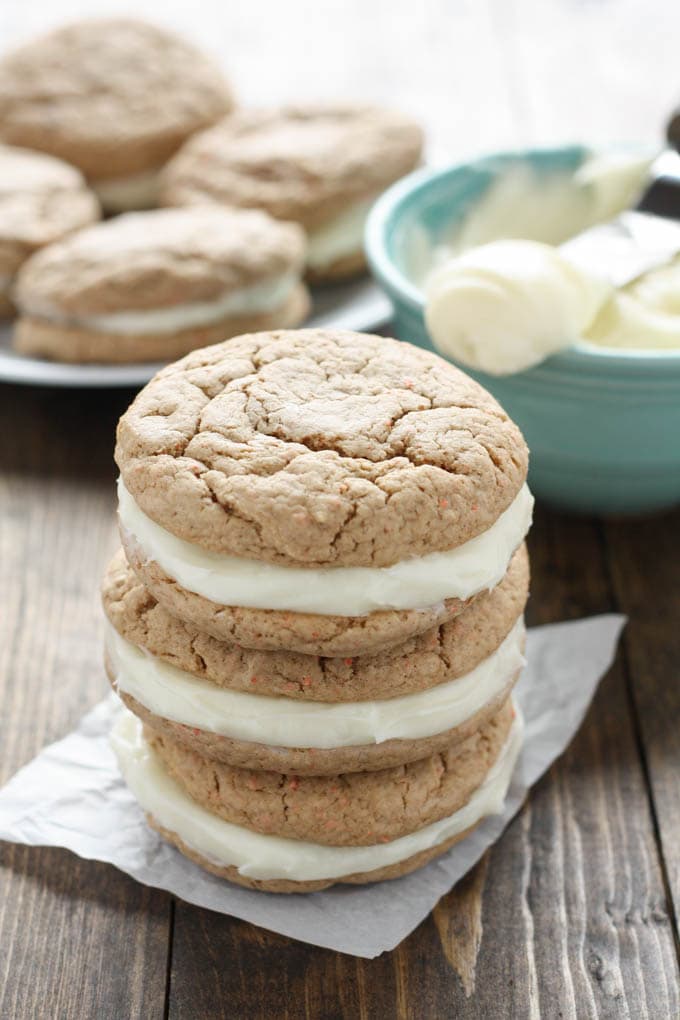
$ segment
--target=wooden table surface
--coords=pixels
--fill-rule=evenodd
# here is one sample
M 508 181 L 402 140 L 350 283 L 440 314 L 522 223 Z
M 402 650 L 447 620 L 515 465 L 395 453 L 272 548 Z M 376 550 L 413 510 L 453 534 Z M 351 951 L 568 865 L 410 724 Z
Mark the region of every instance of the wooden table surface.
M 397 950 L 370 962 L 307 946 L 189 905 L 138 884 L 108 866 L 82 861 L 64 851 L 0 844 L 0 1016 L 2 1020 L 208 1018 L 486 1018 L 587 1017 L 674 1018 L 680 1015 L 678 970 L 680 887 L 680 602 L 678 556 L 680 513 L 629 521 L 572 518 L 539 506 L 530 540 L 533 568 L 530 624 L 617 610 L 631 616 L 619 654 L 572 746 L 537 786 L 498 844 Z M 658 138 L 665 115 L 680 90 L 677 50 L 680 10 L 664 0 L 590 3 L 573 0 L 420 0 L 337 0 L 330 2 L 254 0 L 226 11 L 214 0 L 186 4 L 148 0 L 136 8 L 160 16 L 223 53 L 250 101 L 304 95 L 356 94 L 402 104 L 428 123 L 436 159 L 502 146 L 573 139 Z M 50 741 L 65 735 L 106 690 L 100 651 L 102 623 L 96 591 L 102 568 L 115 547 L 113 438 L 116 419 L 132 397 L 128 392 L 54 392 L 0 386 L 0 783 Z M 0 5 L 0 38 L 11 42 L 62 16 L 124 7 L 119 3 L 35 1 Z

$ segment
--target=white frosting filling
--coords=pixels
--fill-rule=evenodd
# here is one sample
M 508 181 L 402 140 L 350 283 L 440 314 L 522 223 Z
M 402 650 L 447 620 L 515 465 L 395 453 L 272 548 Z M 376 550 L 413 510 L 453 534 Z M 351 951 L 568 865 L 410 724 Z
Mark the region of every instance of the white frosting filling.
M 427 280 L 425 321 L 435 346 L 442 352 L 462 364 L 495 375 L 505 375 L 521 371 L 541 362 L 551 354 L 577 342 L 612 292 L 611 284 L 581 270 L 550 245 L 528 240 L 501 240 L 475 248 L 441 265 Z
M 120 212 L 151 208 L 157 205 L 159 186 L 159 168 L 132 175 L 114 178 L 101 179 L 88 182 L 104 208 L 112 212 Z
M 295 568 L 215 553 L 176 537 L 151 520 L 140 508 L 119 478 L 118 486 L 120 523 L 136 542 L 147 559 L 156 562 L 166 574 L 186 589 L 220 605 L 357 617 L 379 610 L 428 608 L 450 598 L 466 599 L 484 590 L 490 590 L 502 579 L 514 552 L 522 542 L 530 526 L 534 500 L 525 484 L 513 502 L 486 532 L 454 549 L 405 560 L 389 567 Z
M 601 310 L 584 334 L 584 338 L 590 342 L 601 346 L 624 349 L 680 349 L 680 259 L 676 258 L 665 265 L 651 270 L 617 291 Z
M 322 268 L 331 264 L 336 260 L 353 255 L 363 250 L 363 238 L 366 219 L 376 197 L 358 202 L 350 206 L 340 214 L 308 234 L 307 264 L 312 268 Z
M 469 673 L 428 690 L 387 700 L 346 703 L 309 702 L 232 691 L 198 678 L 159 659 L 122 638 L 110 623 L 106 629 L 106 645 L 119 692 L 128 693 L 155 715 L 192 727 L 240 740 L 282 747 L 332 748 L 376 744 L 392 739 L 418 739 L 447 731 L 465 722 L 503 691 L 523 665 L 524 624 L 521 617 L 498 649 Z
M 236 867 L 241 875 L 254 879 L 306 881 L 341 878 L 356 873 L 368 872 L 404 861 L 418 853 L 439 845 L 473 826 L 488 815 L 500 813 L 522 744 L 522 724 L 518 714 L 504 747 L 485 778 L 464 807 L 450 816 L 387 843 L 369 846 L 337 847 L 257 833 L 230 823 L 211 813 L 190 798 L 167 773 L 158 757 L 144 740 L 141 722 L 126 710 L 113 727 L 111 741 L 126 783 L 144 810 L 164 828 L 178 835 L 185 845 L 215 865 Z
M 200 302 L 155 309 L 80 316 L 65 315 L 56 307 L 25 308 L 28 314 L 36 314 L 40 317 L 97 332 L 125 335 L 137 335 L 175 333 L 212 324 L 228 318 L 271 311 L 281 306 L 286 301 L 297 281 L 296 274 L 287 274 L 232 291 L 215 300 L 208 302 Z
M 680 348 L 680 258 L 648 271 L 620 289 L 572 263 L 560 249 L 533 241 L 498 241 L 467 252 L 436 270 L 428 282 L 426 312 L 427 327 L 437 348 L 462 364 L 496 375 L 512 374 L 538 364 L 551 354 L 585 340 L 593 344 L 614 349 L 676 349 Z

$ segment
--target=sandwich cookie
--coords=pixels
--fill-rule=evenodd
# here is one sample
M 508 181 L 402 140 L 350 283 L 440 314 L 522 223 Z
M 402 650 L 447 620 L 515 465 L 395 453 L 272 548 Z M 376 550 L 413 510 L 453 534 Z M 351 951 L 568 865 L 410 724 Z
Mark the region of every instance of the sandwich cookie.
M 212 202 L 260 208 L 281 219 L 302 223 L 309 237 L 307 261 L 308 275 L 313 281 L 336 280 L 356 275 L 364 270 L 363 229 L 371 203 L 385 188 L 419 164 L 422 150 L 422 131 L 405 115 L 374 106 L 317 106 L 241 111 L 191 139 L 171 162 L 162 175 L 162 202 L 171 205 Z
M 309 308 L 308 294 L 299 280 L 304 258 L 304 234 L 297 225 L 278 222 L 259 210 L 194 209 L 162 210 L 124 215 L 81 231 L 39 252 L 25 263 L 18 277 L 15 295 L 20 317 L 15 330 L 15 348 L 21 352 L 71 362 L 136 362 L 172 359 L 204 344 L 252 329 L 294 325 L 303 320 Z
M 53 30 L 0 58 L 0 140 L 50 153 L 79 167 L 108 210 L 116 212 L 156 205 L 159 170 L 189 136 L 222 118 L 234 107 L 231 92 L 218 67 L 196 48 L 174 34 L 142 21 L 124 18 L 81 21 Z
M 63 237 L 67 234 L 99 219 L 100 211 L 96 198 L 88 189 L 80 172 L 60 160 L 43 154 L 12 146 L 0 145 L 0 315 L 10 315 L 13 311 L 11 292 L 15 276 L 20 267 L 33 252 Z
M 454 367 L 426 351 L 389 339 L 343 331 L 319 329 L 255 333 L 197 352 L 160 372 L 140 393 L 119 423 L 116 458 L 120 470 L 119 515 L 123 545 L 130 564 L 151 593 L 169 612 L 217 638 L 246 647 L 327 656 L 369 654 L 407 640 L 455 617 L 478 595 L 498 585 L 530 525 L 533 501 L 526 487 L 527 451 L 518 429 L 486 391 Z
M 521 617 L 528 593 L 528 560 L 524 546 L 515 555 L 503 581 L 451 622 L 379 655 L 331 660 L 285 652 L 254 652 L 220 642 L 169 615 L 137 581 L 119 553 L 104 579 L 103 601 L 108 620 L 105 643 L 108 675 L 125 704 L 153 729 L 213 760 L 241 767 L 319 775 L 380 769 L 421 758 L 465 740 L 490 718 L 506 700 L 523 662 L 524 629 Z
M 472 831 L 487 816 L 501 811 L 522 744 L 522 722 L 509 700 L 485 726 L 458 747 L 406 766 L 365 774 L 316 778 L 233 769 L 210 761 L 165 736 L 144 729 L 140 720 L 123 710 L 111 737 L 126 783 L 146 813 L 150 824 L 185 854 L 211 872 L 245 886 L 276 892 L 302 892 L 323 889 L 336 882 L 362 883 L 402 876 L 441 854 Z

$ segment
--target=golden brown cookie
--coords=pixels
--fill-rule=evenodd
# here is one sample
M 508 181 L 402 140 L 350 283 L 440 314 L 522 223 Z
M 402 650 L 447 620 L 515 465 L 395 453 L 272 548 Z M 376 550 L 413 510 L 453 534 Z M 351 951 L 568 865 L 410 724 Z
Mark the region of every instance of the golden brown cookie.
M 391 339 L 337 330 L 310 329 L 246 335 L 194 353 L 161 371 L 138 395 L 119 423 L 115 457 L 126 487 L 138 507 L 162 529 L 209 552 L 303 568 L 350 566 L 382 567 L 435 552 L 453 550 L 491 528 L 520 493 L 527 473 L 527 450 L 519 430 L 487 392 L 452 365 L 426 351 Z
M 174 357 L 212 339 L 221 338 L 259 324 L 297 324 L 308 313 L 308 297 L 299 280 L 304 256 L 304 235 L 298 226 L 279 222 L 258 211 L 189 209 L 128 214 L 80 231 L 38 253 L 25 263 L 17 280 L 16 299 L 20 314 L 14 345 L 23 353 L 36 354 L 66 361 L 126 362 L 159 360 Z
M 422 131 L 409 117 L 391 110 L 359 105 L 321 105 L 270 110 L 242 110 L 190 140 L 170 163 L 162 177 L 162 202 L 173 206 L 209 202 L 265 209 L 276 217 L 301 223 L 309 234 L 308 266 L 314 280 L 343 279 L 363 270 L 363 227 L 370 204 L 384 188 L 417 166 L 422 152 Z
M 102 596 L 106 616 L 123 638 L 161 660 L 225 689 L 304 701 L 338 703 L 397 697 L 428 689 L 468 673 L 497 649 L 522 613 L 528 593 L 529 567 L 525 545 L 514 556 L 506 575 L 496 588 L 479 596 L 467 610 L 445 624 L 372 655 L 328 658 L 285 651 L 262 652 L 217 639 L 168 613 L 131 570 L 121 550 L 114 556 L 103 579 Z
M 213 814 L 252 831 L 333 846 L 367 846 L 396 839 L 460 810 L 483 780 L 505 744 L 515 714 L 511 700 L 506 700 L 491 718 L 462 742 L 406 764 L 377 771 L 313 776 L 235 768 L 206 758 L 169 736 L 146 727 L 144 735 L 170 775 L 191 798 Z
M 156 180 L 159 169 L 190 135 L 222 118 L 233 106 L 232 94 L 219 69 L 190 43 L 159 27 L 129 18 L 84 20 L 58 28 L 15 49 L 0 59 L 0 140 L 43 151 L 59 157 L 80 168 L 114 210 L 148 207 L 155 202 Z
M 98 219 L 100 214 L 98 202 L 86 185 L 79 171 L 58 159 L 17 147 L 0 145 L 0 302 L 0 312 L 11 312 L 10 293 L 16 273 L 21 265 L 33 252 Z

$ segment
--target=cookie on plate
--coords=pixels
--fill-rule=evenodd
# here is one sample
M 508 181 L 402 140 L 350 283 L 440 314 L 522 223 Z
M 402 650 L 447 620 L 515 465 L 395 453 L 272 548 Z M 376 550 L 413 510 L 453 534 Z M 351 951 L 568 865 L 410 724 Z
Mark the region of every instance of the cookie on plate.
M 340 280 L 364 271 L 363 228 L 370 205 L 380 192 L 420 163 L 423 135 L 417 124 L 403 114 L 381 108 L 353 105 L 322 105 L 268 110 L 240 110 L 214 127 L 193 137 L 169 164 L 162 176 L 162 203 L 172 205 L 212 202 L 262 208 L 278 218 L 300 222 L 308 234 L 307 274 L 314 281 Z
M 98 220 L 100 215 L 99 204 L 78 170 L 56 158 L 14 146 L 0 145 L 0 316 L 13 314 L 11 291 L 17 270 L 32 253 L 71 232 Z
M 234 107 L 231 92 L 219 69 L 198 49 L 169 31 L 133 18 L 84 20 L 58 28 L 15 49 L 0 59 L 0 140 L 57 155 L 81 169 L 107 209 L 115 212 L 155 206 L 159 170 L 191 134 L 219 120 Z
M 246 647 L 327 656 L 353 656 L 380 651 L 446 622 L 500 582 L 529 527 L 533 501 L 526 487 L 527 451 L 520 432 L 489 394 L 463 373 L 433 354 L 395 340 L 338 330 L 313 329 L 254 333 L 196 352 L 159 373 L 139 394 L 119 423 L 116 458 L 120 470 L 119 515 L 123 544 L 129 563 L 152 594 L 168 611 L 218 639 Z
M 487 816 L 501 811 L 521 745 L 523 726 L 510 699 L 485 724 L 458 746 L 400 767 L 373 772 L 321 777 L 237 769 L 208 760 L 168 736 L 146 729 L 131 713 L 122 712 L 111 738 L 127 784 L 147 814 L 150 824 L 191 859 L 219 876 L 248 887 L 277 892 L 304 892 L 323 889 L 337 882 L 360 883 L 399 877 L 440 855 L 471 832 Z
M 15 296 L 19 314 L 13 342 L 20 353 L 63 361 L 112 363 L 147 362 L 173 359 L 197 347 L 248 330 L 298 325 L 305 317 L 310 306 L 306 289 L 300 281 L 306 243 L 300 226 L 276 221 L 261 211 L 195 208 L 131 213 L 82 230 L 30 257 L 18 275 Z
M 212 760 L 241 767 L 318 775 L 381 769 L 411 761 L 451 748 L 478 730 L 505 702 L 523 663 L 524 630 L 522 616 L 528 593 L 528 558 L 524 546 L 514 556 L 503 580 L 452 621 L 379 654 L 335 659 L 281 652 L 258 652 L 219 641 L 170 615 L 140 583 L 119 552 L 110 565 L 103 583 L 103 601 L 108 620 L 105 644 L 109 679 L 126 705 L 154 730 Z

